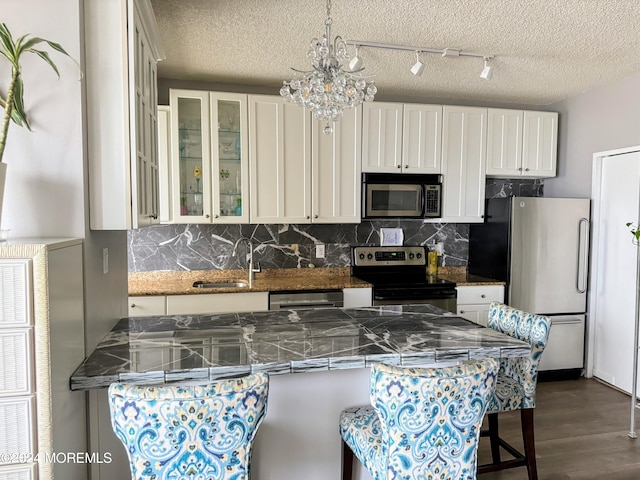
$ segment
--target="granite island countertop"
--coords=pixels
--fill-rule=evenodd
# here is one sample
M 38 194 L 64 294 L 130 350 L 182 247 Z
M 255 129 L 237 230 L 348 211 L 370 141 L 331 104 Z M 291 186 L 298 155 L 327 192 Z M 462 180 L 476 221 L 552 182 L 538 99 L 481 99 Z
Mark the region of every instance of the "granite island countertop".
M 192 286 L 196 281 L 215 282 L 238 280 L 247 281 L 247 272 L 243 270 L 162 271 L 140 272 L 130 272 L 128 276 L 129 296 L 202 294 L 248 292 L 318 290 L 371 287 L 370 283 L 351 276 L 349 267 L 336 268 L 272 269 L 257 273 L 251 287 L 205 288 L 196 288 Z M 475 285 L 504 285 L 504 282 L 467 274 L 465 267 L 444 267 L 438 270 L 438 277 L 455 282 L 458 286 Z
M 206 381 L 264 371 L 272 375 L 369 367 L 374 361 L 398 365 L 434 366 L 490 357 L 514 357 L 530 354 L 529 344 L 476 324 L 430 305 L 405 305 L 358 308 L 338 308 L 277 311 L 212 315 L 192 315 L 128 318 L 121 319 L 71 376 L 70 385 L 72 390 L 104 388 L 115 382 L 132 382 L 144 384 L 158 384 L 182 381 Z

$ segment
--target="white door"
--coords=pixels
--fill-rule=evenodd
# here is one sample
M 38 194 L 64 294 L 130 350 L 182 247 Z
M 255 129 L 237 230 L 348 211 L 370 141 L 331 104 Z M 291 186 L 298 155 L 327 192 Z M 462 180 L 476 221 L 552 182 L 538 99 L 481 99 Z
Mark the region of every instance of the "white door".
M 333 134 L 327 135 L 323 133 L 324 124 L 319 121 L 313 121 L 312 128 L 312 223 L 360 223 L 361 214 L 361 108 L 345 109 L 343 117 L 335 124 Z
M 636 300 L 636 271 L 638 248 L 632 242 L 632 236 L 626 222 L 637 223 L 639 217 L 640 175 L 640 151 L 618 155 L 609 156 L 601 159 L 600 182 L 594 181 L 592 194 L 594 198 L 591 286 L 591 320 L 593 324 L 593 375 L 627 392 L 631 391 L 633 371 L 634 331 Z M 594 177 L 597 178 L 598 170 L 594 161 Z
M 486 172 L 487 176 L 494 176 L 512 178 L 522 176 L 522 153 L 523 111 L 519 110 L 488 108 L 487 142 L 487 157 Z
M 367 102 L 363 104 L 362 167 L 362 172 L 379 172 L 398 173 L 402 172 L 402 126 L 403 105 L 399 103 Z
M 487 108 L 443 106 L 443 140 L 442 144 L 443 184 L 443 214 L 440 220 L 444 222 L 471 223 L 482 223 L 484 215 L 485 189 L 486 135 Z
M 523 134 L 522 175 L 532 177 L 552 177 L 556 176 L 558 112 L 552 112 L 524 111 Z
M 279 96 L 249 95 L 249 126 L 250 136 L 249 143 L 250 181 L 250 223 L 311 223 L 311 119 L 308 111 L 296 105 L 287 103 Z
M 442 105 L 405 104 L 403 112 L 402 157 L 403 172 L 414 173 L 441 174 L 442 170 L 441 152 L 442 144 Z

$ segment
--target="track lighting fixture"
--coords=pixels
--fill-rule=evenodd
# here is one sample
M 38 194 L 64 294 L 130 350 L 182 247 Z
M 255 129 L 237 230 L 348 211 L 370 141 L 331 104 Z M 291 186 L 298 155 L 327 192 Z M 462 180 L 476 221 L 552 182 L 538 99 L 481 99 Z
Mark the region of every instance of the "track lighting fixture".
M 492 67 L 489 64 L 489 59 L 486 57 L 484 57 L 484 67 L 480 75 L 480 77 L 487 80 L 491 80 L 493 73 Z
M 420 61 L 419 56 L 420 52 L 416 50 L 416 63 L 412 66 L 410 70 L 412 74 L 416 76 L 420 76 L 423 72 L 424 68 L 424 64 Z

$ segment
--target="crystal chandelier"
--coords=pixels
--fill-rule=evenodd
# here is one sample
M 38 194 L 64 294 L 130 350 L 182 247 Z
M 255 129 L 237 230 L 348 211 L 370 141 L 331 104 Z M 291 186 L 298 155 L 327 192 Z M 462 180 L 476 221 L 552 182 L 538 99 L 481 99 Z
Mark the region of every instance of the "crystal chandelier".
M 323 132 L 330 135 L 333 131 L 332 123 L 341 118 L 344 109 L 358 106 L 364 101 L 373 101 L 377 89 L 373 82 L 372 77 L 366 77 L 358 74 L 362 68 L 351 71 L 344 71 L 342 64 L 348 57 L 346 42 L 338 35 L 332 41 L 331 34 L 331 0 L 327 0 L 327 18 L 325 22 L 326 31 L 320 40 L 313 38 L 307 56 L 311 59 L 313 70 L 309 71 L 302 71 L 291 68 L 300 74 L 290 82 L 284 81 L 280 93 L 285 99 L 301 106 L 309 108 L 315 118 L 326 122 Z

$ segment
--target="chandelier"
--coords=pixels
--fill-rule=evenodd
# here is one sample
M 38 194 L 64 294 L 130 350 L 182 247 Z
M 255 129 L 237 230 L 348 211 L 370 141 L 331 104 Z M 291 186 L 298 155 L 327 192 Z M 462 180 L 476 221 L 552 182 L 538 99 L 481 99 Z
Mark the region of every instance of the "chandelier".
M 343 68 L 342 63 L 349 58 L 346 42 L 338 35 L 332 40 L 331 33 L 332 20 L 331 15 L 331 0 L 327 0 L 327 18 L 325 22 L 325 33 L 320 40 L 316 38 L 312 39 L 307 55 L 311 59 L 313 70 L 309 71 L 302 71 L 291 68 L 300 75 L 288 82 L 284 81 L 280 93 L 286 100 L 310 109 L 315 119 L 327 122 L 322 132 L 328 135 L 333 132 L 333 123 L 341 118 L 344 109 L 357 107 L 364 101 L 373 101 L 377 89 L 373 82 L 372 77 L 366 77 L 359 74 L 364 68 L 357 68 L 347 71 Z M 359 63 L 351 62 L 358 67 Z

